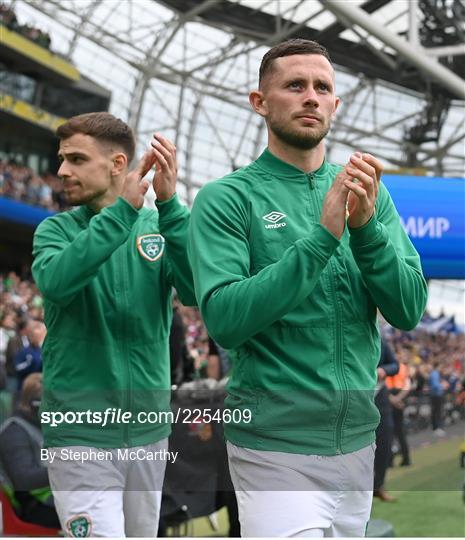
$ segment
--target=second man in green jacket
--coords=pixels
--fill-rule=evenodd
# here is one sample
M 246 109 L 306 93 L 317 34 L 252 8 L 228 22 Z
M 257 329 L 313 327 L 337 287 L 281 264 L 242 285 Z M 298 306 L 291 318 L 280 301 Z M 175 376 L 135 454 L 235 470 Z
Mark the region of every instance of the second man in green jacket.
M 172 287 L 176 288 L 181 302 L 192 306 L 195 302 L 186 246 L 189 212 L 176 198 L 177 163 L 175 146 L 158 133 L 134 171 L 128 173 L 128 164 L 133 160 L 135 144 L 133 133 L 125 123 L 107 113 L 91 113 L 73 118 L 58 128 L 60 168 L 58 174 L 62 178 L 68 203 L 79 207 L 47 219 L 37 228 L 34 238 L 33 275 L 45 301 L 45 319 L 48 331 L 43 350 L 44 388 L 41 418 L 51 483 L 60 520 L 69 536 L 156 536 L 165 466 L 170 456 L 167 450 L 167 438 L 170 432 L 170 400 L 169 337 L 172 309 Z M 158 211 L 141 208 L 149 183 L 142 179 L 154 165 L 156 169 L 153 183 Z

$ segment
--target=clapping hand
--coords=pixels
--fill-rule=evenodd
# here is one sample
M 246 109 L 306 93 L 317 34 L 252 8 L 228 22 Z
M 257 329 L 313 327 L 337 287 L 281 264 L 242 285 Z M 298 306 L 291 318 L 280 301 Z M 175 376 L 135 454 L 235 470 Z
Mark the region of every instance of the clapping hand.
M 383 166 L 380 161 L 369 154 L 357 152 L 350 157 L 349 162 L 344 169 L 351 179 L 344 179 L 344 185 L 349 189 L 348 204 L 348 213 L 349 211 L 348 223 L 349 227 L 354 228 L 362 227 L 369 221 L 375 210 L 375 204 L 377 199 Z
M 153 137 L 150 143 L 155 161 L 156 172 L 153 181 L 153 187 L 158 201 L 164 201 L 169 199 L 175 194 L 176 190 L 177 171 L 176 148 L 169 140 L 157 133 Z

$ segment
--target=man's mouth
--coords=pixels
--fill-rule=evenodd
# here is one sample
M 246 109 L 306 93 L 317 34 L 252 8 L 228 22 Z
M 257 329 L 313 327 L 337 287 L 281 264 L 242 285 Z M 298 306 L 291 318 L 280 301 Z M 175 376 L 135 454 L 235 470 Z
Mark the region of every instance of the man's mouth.
M 71 183 L 64 185 L 64 189 L 65 193 L 72 191 L 80 186 L 78 182 L 73 182 L 75 183 Z
M 320 122 L 321 120 L 318 116 L 314 115 L 299 115 L 298 118 L 304 120 L 304 121 L 312 124 Z

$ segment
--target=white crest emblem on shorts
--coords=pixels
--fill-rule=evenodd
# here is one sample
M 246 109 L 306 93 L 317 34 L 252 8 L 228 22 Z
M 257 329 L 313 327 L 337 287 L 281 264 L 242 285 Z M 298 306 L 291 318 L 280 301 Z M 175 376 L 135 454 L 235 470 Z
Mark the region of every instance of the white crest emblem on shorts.
M 92 522 L 90 516 L 86 513 L 73 516 L 67 521 L 65 529 L 70 533 L 71 537 L 82 538 L 90 537 L 92 534 Z
M 147 234 L 137 238 L 137 246 L 138 250 L 142 257 L 152 262 L 158 260 L 162 255 L 164 251 L 165 241 L 162 235 L 158 234 Z

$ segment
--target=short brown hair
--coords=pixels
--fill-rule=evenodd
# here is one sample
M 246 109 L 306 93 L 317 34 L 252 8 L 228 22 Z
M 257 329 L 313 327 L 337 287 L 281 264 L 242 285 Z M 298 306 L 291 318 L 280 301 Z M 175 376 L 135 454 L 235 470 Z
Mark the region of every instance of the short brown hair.
M 128 159 L 129 164 L 134 157 L 135 151 L 135 140 L 134 135 L 131 129 L 126 123 L 107 112 L 91 112 L 93 113 L 82 114 L 71 118 L 57 128 L 56 133 L 57 137 L 61 140 L 67 139 L 74 135 L 79 133 L 91 136 L 100 141 L 115 144 L 122 148 Z
M 308 54 L 316 54 L 324 56 L 331 64 L 331 60 L 327 50 L 325 47 L 314 41 L 298 38 L 282 42 L 272 48 L 263 56 L 259 71 L 259 85 L 260 87 L 265 76 L 272 71 L 274 60 L 277 58 L 299 54 L 303 55 Z

